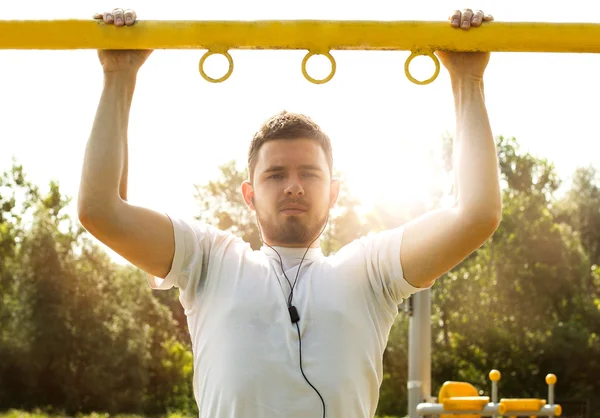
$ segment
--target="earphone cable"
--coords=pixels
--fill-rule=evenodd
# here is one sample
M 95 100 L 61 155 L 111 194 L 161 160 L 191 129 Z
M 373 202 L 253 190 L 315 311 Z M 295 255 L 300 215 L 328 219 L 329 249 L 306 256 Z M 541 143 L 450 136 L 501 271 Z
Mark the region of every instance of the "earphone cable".
M 305 375 L 302 364 L 302 341 L 298 323 L 300 318 L 295 307 L 292 304 L 293 294 L 294 288 L 298 279 L 300 270 L 305 257 L 312 245 L 321 235 L 324 231 L 327 225 L 329 217 L 329 212 L 324 227 L 314 240 L 309 245 L 303 256 L 299 265 L 293 285 L 289 280 L 284 270 L 282 258 L 278 251 L 270 245 L 265 242 L 262 236 L 262 232 L 258 220 L 258 213 L 257 216 L 257 225 L 261 241 L 270 248 L 278 255 L 282 272 L 291 288 L 290 294 L 288 298 L 287 305 L 291 317 L 292 323 L 296 325 L 299 341 L 299 361 L 301 373 L 306 381 L 317 394 L 322 402 L 323 410 L 323 418 L 326 416 L 326 409 L 324 400 L 321 394 Z

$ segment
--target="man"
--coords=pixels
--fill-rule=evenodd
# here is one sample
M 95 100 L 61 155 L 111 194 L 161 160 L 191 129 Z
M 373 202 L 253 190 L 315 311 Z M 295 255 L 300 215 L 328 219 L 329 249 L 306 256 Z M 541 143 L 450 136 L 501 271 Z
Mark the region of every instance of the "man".
M 104 74 L 104 87 L 85 155 L 78 204 L 79 218 L 86 230 L 146 273 L 153 289 L 179 288 L 193 343 L 194 365 L 194 391 L 201 418 L 239 418 L 374 417 L 382 378 L 382 357 L 399 303 L 413 293 L 432 286 L 434 281 L 482 245 L 495 231 L 501 219 L 501 199 L 496 151 L 484 103 L 483 76 L 490 53 L 437 53 L 450 75 L 456 104 L 457 128 L 454 148 L 458 191 L 455 207 L 433 211 L 396 229 L 368 235 L 347 245 L 333 256 L 324 257 L 318 241 L 338 196 L 339 181 L 332 178 L 332 154 L 329 138 L 309 117 L 283 112 L 266 121 L 251 141 L 248 163 L 250 178 L 241 185 L 245 204 L 256 213 L 264 245 L 258 252 L 232 234 L 195 221 L 188 221 L 127 203 L 127 123 L 137 72 L 152 51 L 98 51 Z M 492 18 L 468 9 L 452 13 L 450 25 L 466 30 Z M 122 27 L 134 24 L 136 17 L 134 11 L 117 9 L 94 17 Z

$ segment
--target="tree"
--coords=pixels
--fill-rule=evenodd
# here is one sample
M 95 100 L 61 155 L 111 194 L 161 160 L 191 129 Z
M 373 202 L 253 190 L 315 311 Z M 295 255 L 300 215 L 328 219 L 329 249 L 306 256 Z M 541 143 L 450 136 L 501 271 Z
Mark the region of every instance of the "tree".
M 247 170 L 238 170 L 234 160 L 219 166 L 220 174 L 217 180 L 210 181 L 203 185 L 195 185 L 195 191 L 194 196 L 198 203 L 200 209 L 196 219 L 226 231 L 230 231 L 249 243 L 253 249 L 258 249 L 262 245 L 258 229 L 254 221 L 252 213 L 246 206 L 241 193 L 241 184 L 248 178 Z
M 555 216 L 563 222 L 571 226 L 578 235 L 583 245 L 590 257 L 592 263 L 599 264 L 600 262 L 600 229 L 600 189 L 598 185 L 599 180 L 597 170 L 592 166 L 589 167 L 579 168 L 574 173 L 571 186 L 563 198 L 559 201 L 555 207 Z
M 553 194 L 558 189 L 559 181 L 551 162 L 520 152 L 516 139 L 499 137 L 497 141 L 502 176 L 505 186 L 503 192 L 503 220 L 492 239 L 456 268 L 438 280 L 433 292 L 434 380 L 438 386 L 446 380 L 463 380 L 472 382 L 484 390 L 489 390 L 488 371 L 497 367 L 505 372 L 502 384 L 502 397 L 545 397 L 546 387 L 542 376 L 552 371 L 559 376 L 559 398 L 593 398 L 589 371 L 591 367 L 600 372 L 596 361 L 576 361 L 581 358 L 600 357 L 600 352 L 589 337 L 600 317 L 593 307 L 593 300 L 586 291 L 592 280 L 589 259 L 582 245 L 570 226 L 559 222 L 553 214 Z
M 172 407 L 185 408 L 189 403 L 180 399 L 182 393 L 193 399 L 190 380 L 183 367 L 188 365 L 180 357 L 181 347 L 190 350 L 186 344 L 174 345 L 172 341 L 177 337 L 175 323 L 167 307 L 159 303 L 147 285 L 140 271 L 130 266 L 116 266 L 79 224 L 72 221 L 63 211 L 71 199 L 62 195 L 58 184 L 51 181 L 49 193 L 43 193 L 26 181 L 22 166 L 15 165 L 0 177 L 0 235 L 2 262 L 0 318 L 2 322 L 0 329 L 0 408 L 14 407 L 29 408 L 49 406 L 70 413 L 92 411 L 161 413 Z M 173 372 L 171 365 L 176 358 L 179 374 Z

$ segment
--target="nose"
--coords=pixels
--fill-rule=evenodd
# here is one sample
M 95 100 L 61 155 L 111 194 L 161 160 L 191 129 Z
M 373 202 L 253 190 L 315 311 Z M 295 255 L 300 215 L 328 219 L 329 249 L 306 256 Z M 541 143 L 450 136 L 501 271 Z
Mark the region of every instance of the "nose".
M 297 199 L 303 197 L 305 193 L 303 188 L 296 182 L 292 182 L 285 190 L 285 194 L 287 198 Z

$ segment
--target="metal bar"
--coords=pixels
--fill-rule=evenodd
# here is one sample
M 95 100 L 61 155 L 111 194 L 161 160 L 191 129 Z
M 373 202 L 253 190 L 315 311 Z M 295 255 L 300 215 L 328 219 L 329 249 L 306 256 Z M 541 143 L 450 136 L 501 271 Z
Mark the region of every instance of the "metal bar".
M 431 290 L 427 289 L 411 296 L 413 304 L 413 314 L 409 319 L 409 342 L 408 365 L 408 412 L 409 418 L 414 418 L 418 417 L 417 406 L 420 402 L 428 401 L 431 396 L 431 314 Z
M 450 27 L 449 22 L 423 21 L 330 21 L 308 20 L 282 21 L 267 20 L 261 21 L 138 21 L 134 26 L 119 28 L 91 19 L 82 20 L 0 20 L 0 49 L 44 49 L 57 50 L 80 49 L 208 49 L 217 50 L 240 49 L 296 49 L 318 52 L 333 50 L 435 50 L 521 52 L 565 52 L 600 53 L 600 23 L 571 23 L 487 22 L 476 30 L 465 31 Z
M 494 404 L 490 403 L 485 406 L 483 410 L 472 410 L 450 411 L 445 411 L 442 404 L 432 403 L 421 403 L 416 407 L 417 414 L 421 416 L 426 415 L 436 415 L 445 414 L 454 415 L 465 414 L 487 416 L 499 415 L 498 412 L 498 406 L 501 404 Z M 557 411 L 562 412 L 560 405 L 546 405 L 538 411 L 533 412 L 531 411 L 509 411 L 503 414 L 505 416 L 556 416 Z
M 491 398 L 492 404 L 497 404 L 499 399 L 498 398 L 498 381 L 496 380 L 492 380 L 492 400 Z M 499 416 L 495 414 L 491 416 L 494 418 L 496 418 Z
M 431 332 L 431 289 L 426 289 L 425 291 L 421 291 L 419 296 L 420 310 L 419 314 L 421 318 L 420 329 L 421 342 L 420 344 L 423 354 L 421 365 L 422 369 L 423 383 L 423 393 L 426 402 L 431 402 L 438 399 L 432 399 L 431 384 L 431 370 L 432 360 L 431 353 L 432 349 Z
M 488 416 L 498 415 L 498 404 L 489 403 L 481 410 L 472 410 L 450 411 L 445 411 L 443 405 L 444 404 L 432 403 L 420 403 L 416 409 L 419 416 L 428 415 L 452 414 L 456 415 L 461 414 Z

